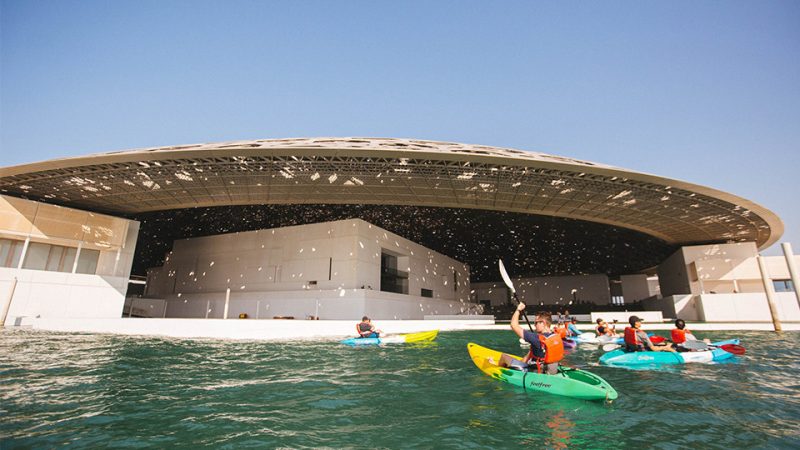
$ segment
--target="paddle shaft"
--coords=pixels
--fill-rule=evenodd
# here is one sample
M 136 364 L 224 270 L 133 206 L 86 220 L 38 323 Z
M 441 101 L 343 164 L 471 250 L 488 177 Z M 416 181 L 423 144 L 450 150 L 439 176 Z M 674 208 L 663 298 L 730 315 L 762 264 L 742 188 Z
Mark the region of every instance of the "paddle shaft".
M 527 315 L 524 310 L 520 311 L 528 326 L 531 332 L 534 332 L 533 328 L 527 316 Z M 511 294 L 513 297 L 517 302 L 519 304 L 521 303 L 517 297 L 516 293 Z

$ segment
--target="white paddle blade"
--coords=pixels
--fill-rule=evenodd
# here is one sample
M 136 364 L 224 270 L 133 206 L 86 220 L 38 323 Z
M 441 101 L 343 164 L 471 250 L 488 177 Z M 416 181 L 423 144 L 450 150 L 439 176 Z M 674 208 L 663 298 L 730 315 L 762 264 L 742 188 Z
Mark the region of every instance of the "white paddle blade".
M 513 284 L 506 270 L 502 261 L 503 260 L 498 260 L 499 264 L 499 269 L 504 282 L 511 291 L 512 294 L 515 294 L 515 289 Z
M 621 347 L 619 344 L 616 344 L 611 343 L 607 344 L 604 344 L 602 348 L 604 352 L 609 352 Z

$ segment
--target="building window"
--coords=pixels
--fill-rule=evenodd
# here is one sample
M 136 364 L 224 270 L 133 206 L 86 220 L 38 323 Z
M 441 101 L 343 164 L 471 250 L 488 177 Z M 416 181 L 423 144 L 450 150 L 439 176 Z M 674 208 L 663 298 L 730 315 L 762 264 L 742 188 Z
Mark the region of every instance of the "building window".
M 14 268 L 18 267 L 19 262 L 24 244 L 24 241 L 5 239 L 0 239 L 0 267 L 9 267 Z
M 76 273 L 89 274 L 95 274 L 97 269 L 100 251 L 87 249 L 82 249 L 78 258 L 78 262 L 76 270 Z
M 794 292 L 794 286 L 791 280 L 773 280 L 773 283 L 775 292 Z
M 397 256 L 382 251 L 381 258 L 381 284 L 380 289 L 381 291 L 398 293 L 403 294 L 408 294 L 408 274 L 409 273 L 397 270 Z
M 77 248 L 61 246 L 35 242 L 31 242 L 28 247 L 23 265 L 23 269 L 63 272 L 71 273 L 75 262 L 76 254 L 78 253 Z M 100 253 L 98 250 L 82 249 L 77 262 L 76 273 L 91 274 L 95 274 Z
M 624 297 L 622 296 L 612 296 L 611 299 L 612 304 L 617 305 L 624 305 Z
M 433 290 L 422 288 L 421 289 L 421 296 L 424 297 L 429 298 L 433 298 Z

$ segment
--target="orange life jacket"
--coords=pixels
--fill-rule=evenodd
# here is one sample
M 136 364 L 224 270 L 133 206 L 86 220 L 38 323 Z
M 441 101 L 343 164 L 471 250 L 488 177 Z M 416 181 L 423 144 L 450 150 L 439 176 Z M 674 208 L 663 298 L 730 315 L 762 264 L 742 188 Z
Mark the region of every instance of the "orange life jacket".
M 566 338 L 568 333 L 567 328 L 563 325 L 558 325 L 557 329 L 556 327 L 556 333 L 562 338 L 560 339 L 564 339 Z
M 563 359 L 564 353 L 564 348 L 562 339 L 559 334 L 554 333 L 546 337 L 540 334 L 538 336 L 544 350 L 544 358 L 537 357 L 533 354 L 533 350 L 531 349 L 528 355 L 528 361 L 534 360 L 537 364 L 542 363 L 546 363 L 546 364 L 558 362 Z
M 686 333 L 692 333 L 688 330 L 686 329 L 680 330 L 682 329 L 675 329 L 671 330 L 671 338 L 673 343 L 677 344 L 684 343 L 686 340 Z

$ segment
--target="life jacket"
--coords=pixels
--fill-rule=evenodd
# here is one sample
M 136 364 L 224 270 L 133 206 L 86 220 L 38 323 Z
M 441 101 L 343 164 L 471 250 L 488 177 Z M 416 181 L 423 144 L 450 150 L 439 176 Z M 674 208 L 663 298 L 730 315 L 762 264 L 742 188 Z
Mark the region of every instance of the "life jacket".
M 637 335 L 637 329 L 633 327 L 626 327 L 624 333 L 624 339 L 626 351 L 639 351 L 643 349 L 643 347 Z
M 544 351 L 544 357 L 539 357 L 534 355 L 532 346 L 527 357 L 529 361 L 535 361 L 538 370 L 541 374 L 542 368 L 542 364 L 556 363 L 562 360 L 564 355 L 564 349 L 563 342 L 559 334 L 554 333 L 546 337 L 540 334 L 538 336 L 541 346 Z
M 692 333 L 686 329 L 680 330 L 682 329 L 675 329 L 671 330 L 671 339 L 673 343 L 678 344 L 684 343 L 686 340 L 686 333 Z
M 564 339 L 567 337 L 568 331 L 566 327 L 562 324 L 563 325 L 558 325 L 556 329 L 556 333 L 562 338 L 560 339 Z
M 364 322 L 362 322 L 358 324 L 358 330 L 361 337 L 368 336 L 372 333 L 372 325 L 368 323 Z

